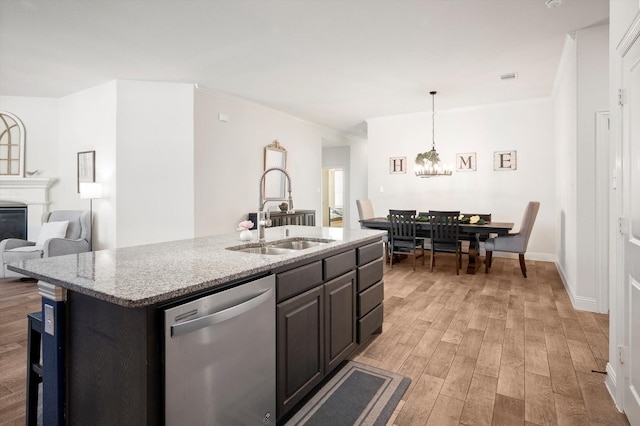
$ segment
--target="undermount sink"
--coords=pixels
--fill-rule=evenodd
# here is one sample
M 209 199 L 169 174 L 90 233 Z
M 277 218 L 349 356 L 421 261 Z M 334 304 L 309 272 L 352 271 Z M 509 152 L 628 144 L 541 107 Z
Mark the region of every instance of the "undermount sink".
M 231 248 L 230 250 L 243 252 L 248 253 L 259 254 L 278 255 L 288 254 L 296 250 L 279 248 L 271 246 L 263 246 L 261 247 L 249 247 L 238 249 Z
M 294 238 L 281 241 L 268 243 L 258 243 L 233 247 L 229 247 L 226 249 L 233 251 L 238 251 L 248 253 L 270 255 L 283 255 L 333 242 L 335 240 L 307 238 Z
M 303 250 L 309 248 L 318 246 L 327 243 L 322 241 L 302 240 L 289 240 L 283 242 L 270 245 L 272 247 L 280 249 L 299 250 Z

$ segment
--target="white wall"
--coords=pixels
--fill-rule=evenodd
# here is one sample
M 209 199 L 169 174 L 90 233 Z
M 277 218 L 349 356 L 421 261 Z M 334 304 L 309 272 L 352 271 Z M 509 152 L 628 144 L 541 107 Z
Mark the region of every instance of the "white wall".
M 117 117 L 116 182 L 117 206 L 116 210 L 117 224 L 117 246 L 121 247 L 190 238 L 194 236 L 194 134 L 193 130 L 194 114 L 193 86 L 189 84 L 131 81 L 117 81 Z
M 596 159 L 596 111 L 608 111 L 608 25 L 577 31 L 573 39 L 569 38 L 566 44 L 562 63 L 554 90 L 557 149 L 556 147 L 558 183 L 557 187 L 559 236 L 560 240 L 557 252 L 558 266 L 565 285 L 574 305 L 580 309 L 595 311 L 599 309 L 599 287 L 607 283 L 599 283 L 596 265 L 604 260 L 596 259 L 596 232 L 583 232 L 584 229 L 596 230 L 596 165 L 599 161 L 604 168 L 608 167 L 608 158 Z
M 77 152 L 95 150 L 96 181 L 103 183 L 104 197 L 93 201 L 94 219 L 94 249 L 123 247 L 193 237 L 193 89 L 191 85 L 181 84 L 115 80 L 62 98 L 59 102 L 60 146 L 57 155 L 60 173 L 56 205 L 71 209 L 89 209 L 89 200 L 80 199 L 77 190 Z
M 195 90 L 195 236 L 201 236 L 232 232 L 236 229 L 239 222 L 246 219 L 248 213 L 257 211 L 259 202 L 259 182 L 263 169 L 263 148 L 277 139 L 288 151 L 287 169 L 292 179 L 294 208 L 315 210 L 318 216 L 321 208 L 321 159 L 323 139 L 342 141 L 346 138 L 339 132 L 301 120 L 278 111 L 239 99 L 220 94 Z M 229 118 L 226 122 L 218 120 L 218 114 L 224 114 Z M 268 204 L 272 209 L 278 206 Z
M 360 228 L 359 218 L 356 205 L 356 200 L 368 198 L 368 141 L 358 139 L 354 139 L 349 142 L 350 148 L 350 200 L 345 201 L 345 204 L 348 204 L 350 209 L 350 216 L 349 221 L 344 224 L 344 228 Z
M 1 97 L 0 107 L 19 116 L 27 129 L 26 170 L 43 170 L 41 176 L 58 178 L 51 191 L 51 209 L 89 209 L 89 200 L 81 200 L 77 191 L 77 152 L 96 150 L 96 181 L 104 183 L 104 198 L 93 201 L 94 219 L 94 248 L 99 249 L 112 248 L 235 231 L 237 224 L 258 207 L 258 182 L 263 169 L 263 148 L 277 138 L 288 151 L 288 169 L 292 176 L 294 208 L 320 210 L 322 140 L 340 144 L 352 144 L 361 156 L 357 161 L 358 179 L 349 186 L 359 186 L 357 197 L 363 197 L 361 187 L 367 187 L 363 175 L 366 144 L 344 134 L 247 101 L 219 94 L 194 92 L 192 85 L 135 81 L 112 81 L 59 99 Z M 228 115 L 229 122 L 218 121 L 218 112 Z
M 577 215 L 577 197 L 576 193 L 577 163 L 577 77 L 577 57 L 575 49 L 575 39 L 567 35 L 562 65 L 557 76 L 554 92 L 554 105 L 556 129 L 555 134 L 557 143 L 555 152 L 557 160 L 556 166 L 557 182 L 556 188 L 557 206 L 556 222 L 559 230 L 556 235 L 557 243 L 557 264 L 569 293 L 575 295 L 577 279 L 577 224 L 575 219 Z
M 59 148 L 57 154 L 59 169 L 59 181 L 51 209 L 65 209 L 90 210 L 90 200 L 80 199 L 77 188 L 77 153 L 83 151 L 95 151 L 96 182 L 104 182 L 105 198 L 93 201 L 94 211 L 94 224 L 93 229 L 94 249 L 111 248 L 116 247 L 116 228 L 117 224 L 115 212 L 116 202 L 114 187 L 117 177 L 115 173 L 116 125 L 116 81 L 106 83 L 59 99 Z
M 555 259 L 555 171 L 552 99 L 546 98 L 525 101 L 481 106 L 472 108 L 441 111 L 436 108 L 435 129 L 436 148 L 442 161 L 453 165 L 456 153 L 477 152 L 477 172 L 454 172 L 452 176 L 421 179 L 414 175 L 414 160 L 417 153 L 429 150 L 431 146 L 431 112 L 371 119 L 367 121 L 369 138 L 368 149 L 368 193 L 377 216 L 385 216 L 389 209 L 443 210 L 454 209 L 462 212 L 491 213 L 494 221 L 514 222 L 517 231 L 527 202 L 533 200 L 541 201 L 541 206 L 529 244 L 527 258 L 551 261 Z M 517 171 L 493 171 L 493 152 L 517 150 Z M 407 157 L 408 169 L 406 174 L 389 174 L 389 157 Z

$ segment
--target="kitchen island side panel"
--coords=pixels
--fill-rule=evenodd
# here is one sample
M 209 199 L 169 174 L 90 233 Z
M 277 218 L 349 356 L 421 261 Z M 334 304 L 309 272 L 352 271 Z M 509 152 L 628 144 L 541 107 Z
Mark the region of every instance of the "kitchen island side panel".
M 162 393 L 160 360 L 161 348 L 158 331 L 161 327 L 156 310 L 150 307 L 138 308 L 126 308 L 74 292 L 68 292 L 68 406 L 67 412 L 70 425 L 151 425 L 160 424 Z

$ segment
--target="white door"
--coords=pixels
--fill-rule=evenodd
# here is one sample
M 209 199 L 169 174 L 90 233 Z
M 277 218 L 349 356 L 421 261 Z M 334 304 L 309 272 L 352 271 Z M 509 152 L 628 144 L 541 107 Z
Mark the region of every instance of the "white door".
M 640 40 L 636 40 L 623 55 L 622 96 L 622 132 L 623 144 L 622 148 L 623 188 L 623 219 L 622 223 L 624 267 L 623 279 L 625 291 L 624 298 L 626 302 L 625 317 L 625 341 L 626 350 L 623 367 L 624 383 L 624 411 L 632 425 L 640 425 Z

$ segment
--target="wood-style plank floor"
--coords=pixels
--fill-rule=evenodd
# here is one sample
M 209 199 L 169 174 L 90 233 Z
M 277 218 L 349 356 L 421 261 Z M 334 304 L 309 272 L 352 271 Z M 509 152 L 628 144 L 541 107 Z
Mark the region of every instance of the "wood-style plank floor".
M 590 370 L 604 371 L 608 353 L 608 316 L 574 310 L 553 263 L 527 261 L 529 279 L 522 278 L 517 260 L 496 258 L 490 274 L 454 275 L 453 256 L 439 255 L 434 272 L 418 263 L 415 273 L 408 259 L 395 264 L 392 270 L 385 266 L 385 307 L 384 332 L 361 349 L 353 359 L 410 377 L 412 382 L 390 421 L 390 425 L 608 425 L 628 425 L 626 417 L 617 411 L 604 385 L 604 375 Z M 36 284 L 0 279 L 0 425 L 23 425 L 25 420 L 26 346 L 27 313 L 41 309 Z
M 384 332 L 358 351 L 355 360 L 395 372 L 411 378 L 412 382 L 388 424 L 400 425 L 629 425 L 625 415 L 618 412 L 604 384 L 605 375 L 591 370 L 604 371 L 608 357 L 608 315 L 574 310 L 554 263 L 527 261 L 528 279 L 523 279 L 517 260 L 496 258 L 488 275 L 482 269 L 475 275 L 455 275 L 452 255 L 439 255 L 434 272 L 430 274 L 428 264 L 412 269 L 410 258 L 385 269 Z
M 26 371 L 27 349 L 27 313 L 41 310 L 41 299 L 38 293 L 36 283 L 27 283 L 14 279 L 0 279 L 0 425 L 24 425 L 26 409 Z

